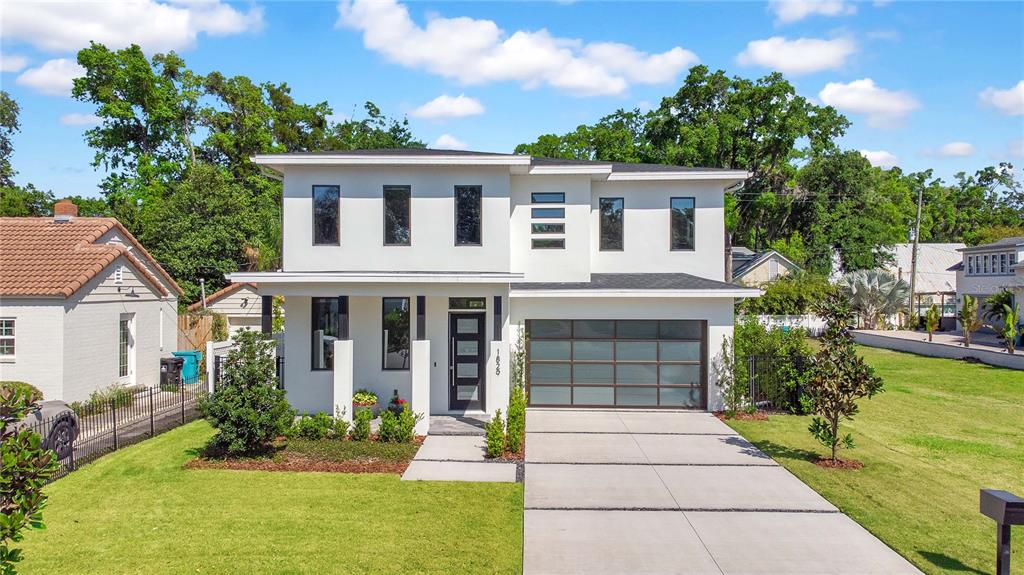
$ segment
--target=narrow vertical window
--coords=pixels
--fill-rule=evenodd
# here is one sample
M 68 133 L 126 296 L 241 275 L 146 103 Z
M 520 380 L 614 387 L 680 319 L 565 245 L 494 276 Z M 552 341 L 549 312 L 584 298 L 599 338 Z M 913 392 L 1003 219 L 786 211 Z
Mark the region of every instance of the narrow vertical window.
M 407 246 L 411 244 L 411 188 L 407 186 L 384 186 L 384 245 Z
M 333 344 L 335 340 L 340 339 L 339 326 L 339 297 L 313 297 L 312 302 L 312 359 L 311 370 L 328 370 L 333 369 Z
M 624 198 L 599 198 L 600 220 L 599 231 L 600 239 L 600 250 L 623 250 L 624 245 L 623 238 L 623 218 Z
M 671 244 L 671 250 L 695 250 L 695 198 L 671 198 L 670 202 L 671 234 L 670 240 Z
M 455 231 L 456 245 L 481 245 L 482 231 L 482 186 L 455 186 Z
M 119 321 L 118 369 L 118 377 L 123 378 L 130 376 L 130 368 L 132 347 L 131 318 L 122 316 Z
M 15 326 L 16 320 L 11 317 L 6 319 L 0 319 L 0 357 L 13 357 L 15 354 Z
M 410 346 L 410 299 L 406 297 L 385 297 L 383 301 L 382 326 L 382 339 L 383 370 L 409 370 Z
M 314 245 L 340 245 L 340 186 L 316 185 L 313 189 L 313 223 Z
M 1003 253 L 1005 254 L 1000 254 L 1000 273 L 1003 274 L 1007 273 L 1007 254 Z

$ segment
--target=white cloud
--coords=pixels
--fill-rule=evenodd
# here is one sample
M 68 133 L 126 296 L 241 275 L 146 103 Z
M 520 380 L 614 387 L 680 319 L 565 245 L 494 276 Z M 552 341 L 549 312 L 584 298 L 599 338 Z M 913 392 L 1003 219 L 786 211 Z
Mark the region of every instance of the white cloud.
M 950 142 L 940 147 L 937 152 L 938 155 L 946 157 L 967 157 L 974 154 L 974 146 L 967 142 Z
M 898 163 L 898 158 L 893 154 L 884 150 L 878 150 L 874 151 L 870 150 L 860 150 L 861 155 L 863 156 L 874 166 L 885 168 L 890 168 L 894 166 Z
M 624 44 L 608 42 L 586 43 L 578 39 L 556 37 L 544 29 L 534 31 L 518 30 L 508 34 L 493 21 L 463 17 L 446 18 L 432 15 L 423 27 L 413 21 L 407 8 L 395 0 L 342 0 L 338 5 L 339 17 L 335 27 L 346 27 L 361 31 L 365 47 L 404 67 L 419 69 L 469 85 L 515 80 L 528 90 L 547 85 L 581 96 L 624 94 L 631 83 L 655 84 L 675 81 L 679 73 L 699 61 L 696 55 L 680 46 L 659 54 L 649 54 Z
M 792 23 L 813 15 L 831 17 L 855 14 L 857 8 L 853 5 L 839 0 L 770 0 L 768 9 L 776 14 L 776 22 L 780 24 Z
M 464 150 L 468 149 L 468 144 L 461 140 L 451 135 L 446 133 L 437 138 L 431 145 L 430 147 L 434 149 L 449 150 Z
M 849 56 L 856 52 L 856 43 L 850 38 L 842 37 L 831 40 L 808 38 L 789 39 L 779 36 L 749 42 L 745 50 L 736 57 L 737 63 L 744 66 L 760 66 L 792 75 L 799 75 L 843 67 Z
M 28 63 L 27 57 L 0 52 L 0 72 L 17 72 L 24 68 Z
M 194 46 L 198 35 L 225 36 L 260 30 L 264 24 L 262 7 L 251 7 L 246 13 L 218 0 L 172 0 L 166 3 L 153 0 L 134 0 L 120 2 L 7 2 L 4 6 L 4 16 L 0 22 L 0 33 L 7 41 L 22 41 L 42 50 L 58 52 L 75 52 L 89 45 L 89 41 L 101 42 L 111 48 L 120 48 L 135 43 L 148 52 L 179 50 Z
M 841 111 L 867 115 L 868 125 L 877 128 L 885 128 L 894 127 L 899 124 L 913 111 L 920 107 L 920 103 L 907 92 L 886 90 L 875 85 L 872 79 L 867 78 L 846 83 L 830 82 L 818 93 L 821 101 Z
M 60 124 L 68 126 L 93 126 L 101 123 L 101 119 L 97 116 L 93 114 L 69 113 L 60 117 Z
M 74 78 L 84 76 L 86 70 L 72 60 L 61 58 L 47 61 L 41 66 L 27 70 L 17 77 L 16 83 L 30 88 L 43 94 L 61 96 L 70 96 Z
M 1006 148 L 1005 153 L 1008 157 L 1016 159 L 1017 158 L 1024 159 L 1024 138 L 1020 139 L 1011 140 Z
M 1000 90 L 992 87 L 987 88 L 979 94 L 980 101 L 984 104 L 995 108 L 1005 115 L 1024 115 L 1024 79 L 1012 87 L 1004 90 Z
M 486 110 L 480 101 L 464 94 L 454 97 L 444 94 L 412 110 L 409 114 L 414 117 L 432 119 L 441 119 L 458 118 L 482 114 Z

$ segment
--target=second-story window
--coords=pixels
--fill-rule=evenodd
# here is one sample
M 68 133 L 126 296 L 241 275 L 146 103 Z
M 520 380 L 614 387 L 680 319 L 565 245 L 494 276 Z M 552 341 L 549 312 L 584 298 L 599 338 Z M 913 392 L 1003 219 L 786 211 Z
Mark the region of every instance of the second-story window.
M 383 194 L 384 202 L 384 245 L 408 246 L 411 242 L 411 188 L 407 186 L 384 186 Z
M 600 217 L 599 228 L 599 237 L 600 250 L 623 250 L 624 246 L 623 235 L 624 198 L 599 198 L 599 213 Z
M 1000 274 L 1007 274 L 1007 254 L 1003 253 L 1005 254 L 1000 254 Z
M 974 256 L 968 256 L 967 260 L 968 262 L 968 275 L 973 275 L 975 272 L 975 260 Z
M 313 245 L 340 245 L 340 187 L 335 185 L 314 185 L 313 190 Z
M 670 198 L 670 250 L 695 250 L 695 198 Z
M 457 246 L 482 244 L 482 186 L 474 185 L 470 186 L 455 186 L 455 242 Z

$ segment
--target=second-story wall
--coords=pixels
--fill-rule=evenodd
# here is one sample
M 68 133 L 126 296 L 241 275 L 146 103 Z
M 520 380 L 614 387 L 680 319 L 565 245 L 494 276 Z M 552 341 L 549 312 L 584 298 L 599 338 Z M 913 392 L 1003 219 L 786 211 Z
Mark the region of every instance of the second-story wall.
M 509 239 L 510 175 L 507 167 L 484 168 L 470 167 L 368 167 L 292 166 L 284 175 L 284 270 L 293 271 L 508 271 L 510 264 Z M 411 241 L 409 246 L 384 246 L 383 189 L 384 185 L 407 185 L 411 187 Z M 482 185 L 482 246 L 455 246 L 455 209 L 453 190 L 456 185 Z M 312 189 L 314 185 L 336 185 L 340 187 L 340 245 L 313 245 L 313 218 Z
M 510 243 L 512 271 L 524 273 L 526 281 L 541 282 L 587 282 L 590 278 L 591 206 L 591 181 L 589 176 L 512 176 L 512 208 L 510 232 Z M 532 196 L 536 193 L 562 193 L 565 197 L 565 203 L 532 204 Z M 532 233 L 532 226 L 534 224 L 564 224 L 564 234 L 538 234 Z M 564 249 L 533 249 L 533 240 L 555 239 L 564 238 Z M 532 218 L 533 208 L 544 209 L 564 209 L 564 218 Z

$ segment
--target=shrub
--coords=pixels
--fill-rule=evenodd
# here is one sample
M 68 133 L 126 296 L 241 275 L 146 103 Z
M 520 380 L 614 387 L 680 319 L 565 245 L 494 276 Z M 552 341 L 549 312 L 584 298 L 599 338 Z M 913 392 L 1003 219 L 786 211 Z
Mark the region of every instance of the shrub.
M 288 433 L 289 437 L 295 437 L 310 440 L 318 440 L 326 438 L 334 433 L 335 425 L 335 420 L 325 413 L 319 413 L 312 416 L 304 415 L 294 422 Z
M 925 327 L 928 333 L 929 342 L 933 341 L 933 333 L 940 327 L 941 319 L 941 315 L 936 305 L 932 304 L 926 313 L 925 320 Z
M 296 414 L 285 398 L 285 391 L 278 389 L 274 356 L 275 342 L 263 338 L 261 333 L 245 330 L 236 335 L 235 344 L 226 356 L 221 383 L 212 394 L 201 399 L 200 408 L 207 419 L 217 431 L 208 444 L 210 448 L 224 451 L 233 455 L 259 452 L 267 447 L 271 441 L 289 429 Z
M 19 390 L 24 394 L 28 394 L 30 402 L 36 402 L 44 400 L 41 390 L 28 383 L 20 381 L 0 381 L 0 392 L 7 390 Z
M 971 333 L 981 328 L 982 324 L 981 320 L 978 316 L 978 302 L 977 298 L 965 294 L 963 298 L 963 303 L 960 310 L 958 311 L 957 318 L 961 325 L 965 347 L 969 348 L 971 343 Z
M 764 286 L 764 292 L 760 297 L 743 300 L 736 308 L 743 313 L 758 315 L 803 315 L 809 313 L 813 306 L 822 301 L 835 290 L 825 277 L 810 273 L 796 273 L 778 279 Z
M 414 414 L 407 404 L 398 418 L 397 434 L 398 442 L 407 443 L 412 441 L 415 436 L 415 425 L 423 418 L 422 414 Z
M 407 443 L 413 441 L 415 425 L 423 416 L 414 414 L 406 404 L 401 413 L 397 415 L 390 411 L 386 411 L 381 414 L 381 419 L 380 426 L 378 430 L 378 437 L 381 442 L 392 443 Z
M 831 462 L 837 462 L 837 451 L 840 447 L 853 448 L 854 444 L 851 434 L 839 436 L 839 424 L 842 419 L 851 420 L 858 411 L 857 400 L 865 397 L 869 398 L 882 391 L 882 381 L 862 357 L 857 356 L 853 337 L 850 333 L 848 325 L 851 315 L 850 305 L 843 296 L 835 295 L 819 306 L 817 312 L 826 322 L 827 326 L 821 340 L 821 347 L 811 367 L 808 388 L 815 415 L 808 429 L 814 438 L 831 450 Z
M 39 434 L 30 429 L 17 427 L 21 421 L 35 406 L 30 390 L 23 387 L 10 385 L 0 388 L 0 454 L 0 508 L 0 573 L 15 574 L 15 564 L 22 560 L 21 550 L 10 546 L 22 540 L 24 530 L 29 528 L 40 529 L 44 528 L 41 512 L 45 505 L 47 497 L 43 492 L 43 486 L 57 469 L 58 464 L 53 452 L 41 449 L 42 439 Z
M 725 338 L 722 343 L 719 355 L 715 357 L 712 368 L 715 374 L 716 384 L 722 391 L 725 414 L 729 417 L 734 417 L 741 409 L 754 407 L 749 400 L 746 386 L 737 384 L 733 338 Z
M 364 406 L 368 407 L 376 405 L 378 401 L 378 396 L 374 393 L 365 389 L 359 389 L 353 394 L 352 401 L 355 406 Z
M 223 314 L 217 313 L 211 313 L 212 318 L 211 335 L 214 341 L 227 341 L 229 338 L 229 332 L 226 318 Z
M 350 425 L 350 423 L 344 419 L 345 411 L 345 407 L 336 407 L 335 417 L 333 423 L 333 436 L 338 439 L 343 439 L 347 437 Z
M 91 415 L 106 412 L 113 407 L 120 408 L 130 406 L 135 400 L 135 390 L 120 383 L 115 383 L 105 388 L 93 391 L 90 395 L 89 399 L 83 402 L 74 402 L 69 406 L 79 415 Z
M 517 454 L 523 451 L 525 441 L 526 423 L 526 411 L 527 399 L 524 385 L 517 384 L 512 388 L 507 415 L 507 446 L 509 451 Z
M 397 443 L 398 431 L 398 418 L 392 411 L 383 411 L 380 416 L 380 424 L 378 428 L 378 437 L 379 441 L 389 443 Z
M 370 434 L 370 423 L 374 414 L 369 410 L 364 409 L 355 411 L 353 418 L 355 418 L 350 431 L 350 438 L 355 441 L 364 441 L 368 439 Z
M 733 374 L 730 391 L 740 394 L 746 394 L 750 384 L 750 358 L 757 356 L 775 360 L 772 370 L 759 379 L 759 387 L 776 408 L 801 413 L 799 397 L 795 405 L 791 403 L 794 390 L 803 387 L 807 378 L 806 370 L 801 369 L 811 355 L 804 330 L 798 329 L 767 328 L 759 323 L 755 317 L 747 315 L 739 318 L 734 330 L 732 362 Z M 736 409 L 740 408 L 737 401 Z
M 502 419 L 502 413 L 500 408 L 485 426 L 486 452 L 486 457 L 491 458 L 496 458 L 501 456 L 504 452 L 506 445 L 504 423 Z

